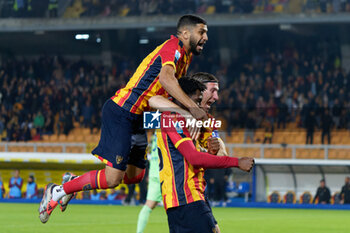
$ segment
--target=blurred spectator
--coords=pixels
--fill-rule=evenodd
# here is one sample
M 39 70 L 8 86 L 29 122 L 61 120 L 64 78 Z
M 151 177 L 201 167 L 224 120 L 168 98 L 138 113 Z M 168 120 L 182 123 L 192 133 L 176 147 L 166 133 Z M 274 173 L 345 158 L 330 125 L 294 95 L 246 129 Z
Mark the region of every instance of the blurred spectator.
M 14 176 L 9 180 L 9 198 L 12 199 L 17 199 L 22 197 L 22 193 L 21 191 L 23 184 L 23 179 L 19 176 L 20 172 L 19 170 L 15 170 L 14 172 Z
M 85 105 L 83 105 L 82 109 L 83 123 L 85 127 L 91 128 L 92 124 L 92 115 L 94 110 L 92 106 L 91 107 L 91 102 L 92 101 L 88 100 L 85 103 Z
M 47 116 L 44 127 L 43 133 L 46 134 L 50 135 L 54 133 L 54 116 L 52 115 L 52 111 L 49 111 L 45 114 L 47 114 Z
M 212 172 L 213 189 L 212 197 L 214 201 L 222 201 L 226 202 L 227 200 L 226 190 L 226 186 L 228 179 L 228 178 L 231 173 L 231 169 L 214 169 L 210 172 Z
M 13 7 L 14 13 L 16 17 L 25 17 L 27 16 L 26 11 L 26 9 L 25 0 L 14 0 L 14 4 Z
M 35 182 L 34 176 L 32 175 L 31 174 L 28 178 L 27 188 L 26 193 L 26 199 L 37 199 L 38 197 L 38 191 L 37 184 Z
M 266 112 L 266 116 L 268 121 L 273 125 L 275 122 L 276 115 L 277 109 L 277 107 L 273 98 L 271 96 L 268 103 L 267 102 Z
M 82 199 L 85 200 L 90 200 L 91 199 L 91 195 L 90 191 L 83 191 L 82 194 Z
M 316 120 L 314 111 L 311 111 L 306 117 L 305 121 L 306 135 L 306 144 L 313 144 L 313 137 L 316 124 Z
M 207 185 L 205 190 L 205 194 L 210 201 L 212 201 L 214 200 L 215 190 L 215 183 L 214 174 L 212 169 L 210 169 L 205 172 L 205 178 Z
M 281 125 L 284 130 L 286 127 L 287 120 L 288 114 L 288 107 L 286 103 L 286 99 L 284 96 L 278 105 L 278 115 L 277 128 L 280 128 Z
M 50 18 L 54 18 L 58 16 L 58 0 L 49 0 L 48 9 L 49 16 Z
M 116 198 L 118 194 L 118 192 L 114 189 L 109 190 L 112 192 L 108 195 L 107 199 L 110 200 L 116 200 Z
M 345 179 L 345 183 L 343 187 L 342 188 L 341 192 L 340 196 L 341 194 L 342 203 L 345 204 L 350 204 L 350 177 L 346 177 Z
M 3 120 L 2 116 L 0 116 L 0 140 L 1 142 L 3 132 L 5 128 L 4 119 Z
M 3 182 L 0 176 L 0 199 L 4 198 L 5 192 L 5 190 Z
M 34 116 L 34 120 L 33 125 L 35 129 L 36 127 L 37 132 L 41 133 L 43 128 L 45 124 L 45 120 L 43 115 L 42 115 L 41 111 L 37 111 L 39 112 Z
M 341 112 L 341 106 L 338 98 L 336 98 L 334 102 L 333 109 L 332 107 L 333 121 L 334 123 L 336 128 L 338 129 L 339 128 Z
M 121 187 L 118 194 L 115 199 L 118 200 L 123 200 L 121 201 L 125 200 L 126 196 L 126 192 L 125 187 Z
M 105 190 L 102 190 L 100 193 L 100 198 L 98 199 L 103 200 L 107 200 L 107 194 Z
M 318 204 L 330 204 L 330 200 L 331 196 L 329 188 L 325 186 L 325 181 L 323 178 L 320 182 L 320 186 L 318 188 L 315 196 L 314 197 L 313 202 L 314 204 L 317 198 L 318 200 Z
M 23 126 L 24 127 L 20 129 L 19 140 L 19 141 L 23 141 L 26 142 L 32 139 L 31 134 L 30 127 L 29 129 L 28 124 L 24 124 Z
M 256 126 L 254 115 L 254 113 L 253 112 L 249 112 L 246 121 L 244 135 L 244 143 L 247 143 L 249 137 L 251 143 L 254 143 L 254 137 Z
M 101 195 L 98 191 L 97 193 L 97 190 L 93 190 L 91 195 L 90 198 L 91 200 L 95 201 L 100 200 Z
M 328 144 L 331 144 L 331 127 L 333 123 L 332 118 L 329 113 L 329 110 L 327 109 L 325 109 L 324 113 L 321 119 L 322 136 L 321 137 L 322 144 L 324 144 L 324 137 L 327 136 L 327 140 Z
M 273 128 L 271 124 L 269 122 L 265 129 L 263 144 L 267 143 L 268 141 L 271 145 L 272 142 L 273 134 Z

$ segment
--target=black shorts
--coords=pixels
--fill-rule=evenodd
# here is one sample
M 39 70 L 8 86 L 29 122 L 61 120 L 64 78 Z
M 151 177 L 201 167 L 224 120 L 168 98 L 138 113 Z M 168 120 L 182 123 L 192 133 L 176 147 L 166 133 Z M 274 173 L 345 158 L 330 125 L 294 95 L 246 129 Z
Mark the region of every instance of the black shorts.
M 146 160 L 147 134 L 143 128 L 143 120 L 142 115 L 133 114 L 119 106 L 109 98 L 105 103 L 102 109 L 102 119 L 101 134 L 99 144 L 92 152 L 93 155 L 97 157 L 103 162 L 109 166 L 124 171 L 126 170 L 127 164 L 131 164 L 141 168 L 145 168 Z
M 168 221 L 169 229 L 170 233 L 215 233 L 215 227 L 214 218 L 211 210 L 207 204 L 203 201 L 197 201 L 178 207 L 170 208 L 166 211 L 168 216 Z

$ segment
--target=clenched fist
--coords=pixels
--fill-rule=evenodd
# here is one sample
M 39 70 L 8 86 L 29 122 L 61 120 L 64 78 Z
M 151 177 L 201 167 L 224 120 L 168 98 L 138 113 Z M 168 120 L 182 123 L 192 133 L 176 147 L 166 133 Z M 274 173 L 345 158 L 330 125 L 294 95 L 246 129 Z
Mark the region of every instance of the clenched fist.
M 218 138 L 209 137 L 207 141 L 208 145 L 208 153 L 215 155 L 217 154 L 220 149 L 220 143 Z
M 241 157 L 243 158 L 239 158 L 238 165 L 239 168 L 244 171 L 249 172 L 250 172 L 253 167 L 255 162 L 254 163 L 254 158 L 250 157 Z

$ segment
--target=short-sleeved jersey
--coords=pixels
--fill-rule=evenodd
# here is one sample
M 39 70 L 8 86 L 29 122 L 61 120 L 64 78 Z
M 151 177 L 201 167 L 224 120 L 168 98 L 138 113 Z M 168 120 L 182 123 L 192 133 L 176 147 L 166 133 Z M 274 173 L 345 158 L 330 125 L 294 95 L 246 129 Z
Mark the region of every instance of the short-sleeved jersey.
M 152 96 L 159 95 L 167 96 L 166 92 L 159 82 L 159 74 L 163 65 L 170 65 L 174 67 L 175 71 L 175 77 L 180 78 L 185 75 L 192 59 L 192 53 L 187 54 L 181 41 L 177 37 L 171 36 L 171 38 L 158 47 L 146 57 L 138 67 L 136 71 L 125 87 L 117 91 L 115 95 L 111 99 L 120 106 L 129 111 L 136 114 L 140 114 L 149 108 L 148 101 Z
M 181 128 L 179 125 L 166 128 L 162 125 L 162 129 L 157 131 L 157 136 L 158 154 L 160 159 L 159 168 L 159 173 L 162 193 L 163 201 L 165 209 L 171 208 L 187 204 L 204 199 L 204 192 L 206 184 L 204 177 L 204 168 L 194 168 L 177 149 L 184 141 L 191 140 L 189 133 L 185 127 Z M 170 119 L 174 122 L 185 121 L 185 120 L 180 114 L 172 114 L 168 112 L 165 112 L 161 115 Z

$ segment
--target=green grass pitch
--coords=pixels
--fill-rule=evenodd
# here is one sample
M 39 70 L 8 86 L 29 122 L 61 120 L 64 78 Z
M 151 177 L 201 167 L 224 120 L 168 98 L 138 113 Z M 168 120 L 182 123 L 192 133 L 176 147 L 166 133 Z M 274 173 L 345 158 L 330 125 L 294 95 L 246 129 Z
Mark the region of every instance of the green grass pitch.
M 104 233 L 132 233 L 136 232 L 136 228 L 137 216 L 142 206 L 83 205 L 70 205 L 64 214 L 58 208 L 54 211 L 48 223 L 42 224 L 39 219 L 37 209 L 39 204 L 22 204 L 0 203 L 0 233 L 74 233 L 78 232 L 89 233 L 103 232 Z M 213 212 L 220 225 L 222 233 L 350 233 L 350 211 L 342 210 L 313 210 L 291 209 L 262 209 L 240 208 L 214 208 Z M 145 233 L 164 233 L 168 232 L 166 215 L 163 207 L 157 207 L 151 215 Z

